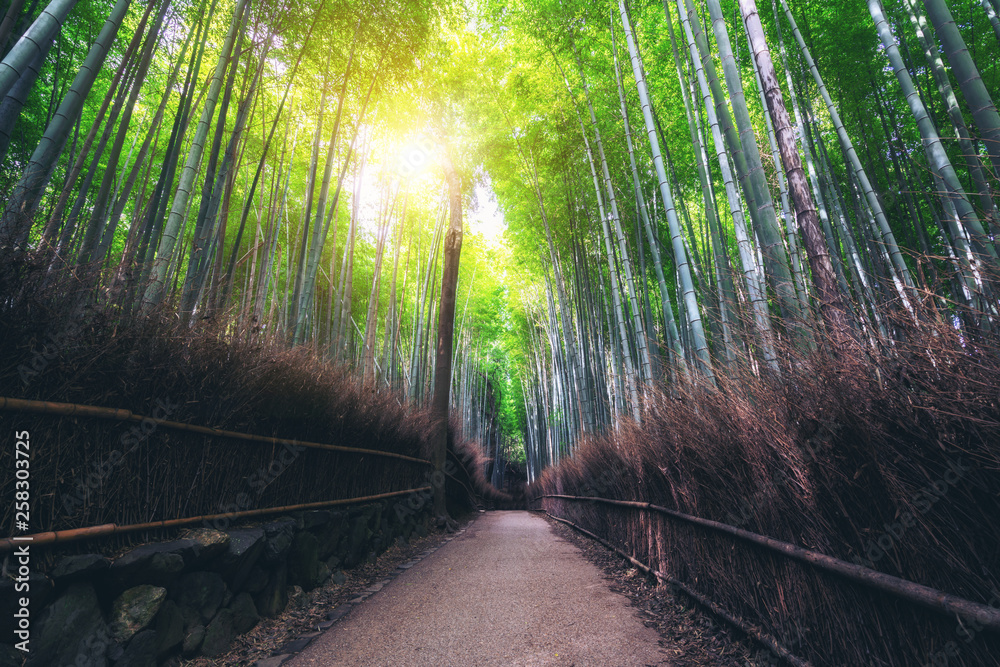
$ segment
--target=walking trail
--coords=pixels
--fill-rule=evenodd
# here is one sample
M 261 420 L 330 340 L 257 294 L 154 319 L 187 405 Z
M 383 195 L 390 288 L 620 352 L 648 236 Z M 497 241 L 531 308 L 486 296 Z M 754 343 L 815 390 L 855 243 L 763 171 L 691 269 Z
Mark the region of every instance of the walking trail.
M 487 666 L 636 667 L 669 665 L 655 630 L 645 627 L 625 597 L 610 591 L 596 566 L 587 561 L 576 547 L 556 535 L 544 519 L 525 511 L 497 512 L 481 515 L 466 531 L 403 573 L 357 607 L 345 619 L 322 634 L 286 665 L 295 667 L 374 666 L 483 667 Z

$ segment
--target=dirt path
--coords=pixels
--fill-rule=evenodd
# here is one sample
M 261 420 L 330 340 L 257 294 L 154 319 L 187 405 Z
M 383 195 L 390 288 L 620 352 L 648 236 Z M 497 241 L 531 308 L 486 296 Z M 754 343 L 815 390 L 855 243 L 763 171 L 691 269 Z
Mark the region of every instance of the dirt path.
M 350 613 L 348 617 L 314 639 L 304 651 L 286 664 L 295 667 L 331 667 L 337 665 L 467 667 L 490 666 L 637 667 L 670 665 L 658 643 L 658 632 L 643 625 L 626 598 L 609 590 L 598 569 L 584 558 L 576 547 L 556 535 L 544 518 L 520 512 L 489 512 L 470 525 L 464 533 L 400 575 Z

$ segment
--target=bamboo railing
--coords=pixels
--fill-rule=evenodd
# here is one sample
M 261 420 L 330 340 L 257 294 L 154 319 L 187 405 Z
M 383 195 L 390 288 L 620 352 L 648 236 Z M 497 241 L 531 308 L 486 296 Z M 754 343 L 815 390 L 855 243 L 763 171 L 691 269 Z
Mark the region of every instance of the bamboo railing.
M 729 535 L 814 567 L 846 578 L 866 586 L 950 616 L 958 615 L 977 622 L 985 628 L 1000 632 L 1000 610 L 987 605 L 964 599 L 933 588 L 855 564 L 786 542 L 752 532 L 724 523 L 698 517 L 647 502 L 615 500 L 597 497 L 585 497 L 556 494 L 545 494 L 532 499 L 551 498 L 578 501 L 594 502 L 655 512 L 686 523 Z
M 174 528 L 221 519 L 239 519 L 285 513 L 289 512 L 365 503 L 393 497 L 431 491 L 430 486 L 360 497 L 240 511 L 124 525 L 119 525 L 114 523 L 59 531 L 52 531 L 0 539 L 0 553 L 11 551 L 17 546 L 27 544 L 34 546 L 70 542 L 145 530 Z
M 398 459 L 429 466 L 433 465 L 430 461 L 393 452 L 343 446 L 250 434 L 178 422 L 135 414 L 127 410 L 95 406 L 0 397 L 0 410 L 69 416 L 86 417 L 132 422 L 143 422 L 148 420 L 160 427 L 195 433 L 212 437 L 219 437 L 272 444 L 301 446 L 301 447 Z

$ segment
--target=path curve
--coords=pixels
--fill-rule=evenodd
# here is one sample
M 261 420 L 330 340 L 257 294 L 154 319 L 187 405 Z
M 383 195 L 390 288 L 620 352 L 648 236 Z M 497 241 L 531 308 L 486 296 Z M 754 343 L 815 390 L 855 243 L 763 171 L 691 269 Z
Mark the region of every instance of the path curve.
M 655 630 L 645 627 L 625 597 L 610 591 L 599 570 L 584 558 L 576 547 L 556 535 L 545 519 L 522 510 L 482 514 L 466 531 L 402 574 L 356 608 L 345 619 L 314 639 L 303 652 L 285 664 L 292 667 L 375 666 L 481 667 L 494 666 L 624 667 L 669 666 Z

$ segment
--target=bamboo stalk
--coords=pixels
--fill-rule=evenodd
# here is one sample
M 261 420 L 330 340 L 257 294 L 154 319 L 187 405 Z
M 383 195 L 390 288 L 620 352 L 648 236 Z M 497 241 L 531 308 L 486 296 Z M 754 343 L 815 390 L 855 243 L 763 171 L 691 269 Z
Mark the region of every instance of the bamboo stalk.
M 17 546 L 28 544 L 35 546 L 74 541 L 152 529 L 174 528 L 217 519 L 236 519 L 313 509 L 320 509 L 333 506 L 357 504 L 431 490 L 429 486 L 368 496 L 241 511 L 157 521 L 120 526 L 114 523 L 68 530 L 44 532 L 37 534 L 0 539 L 0 553 L 11 551 Z
M 694 516 L 646 502 L 615 500 L 597 497 L 584 497 L 554 494 L 545 494 L 535 498 L 553 498 L 569 500 L 581 500 L 654 511 L 682 521 L 727 534 L 761 546 L 790 558 L 845 577 L 854 581 L 924 606 L 932 610 L 952 615 L 957 614 L 979 623 L 985 628 L 1000 632 L 1000 610 L 983 604 L 960 598 L 933 588 L 838 559 L 824 554 L 719 522 Z
M 68 416 L 79 416 L 136 422 L 150 421 L 158 426 L 216 437 L 220 437 L 282 445 L 290 445 L 325 450 L 395 458 L 425 465 L 431 465 L 430 461 L 397 453 L 368 449 L 326 444 L 290 439 L 256 435 L 177 422 L 135 414 L 127 410 L 75 404 L 0 397 L 0 411 L 4 410 Z

